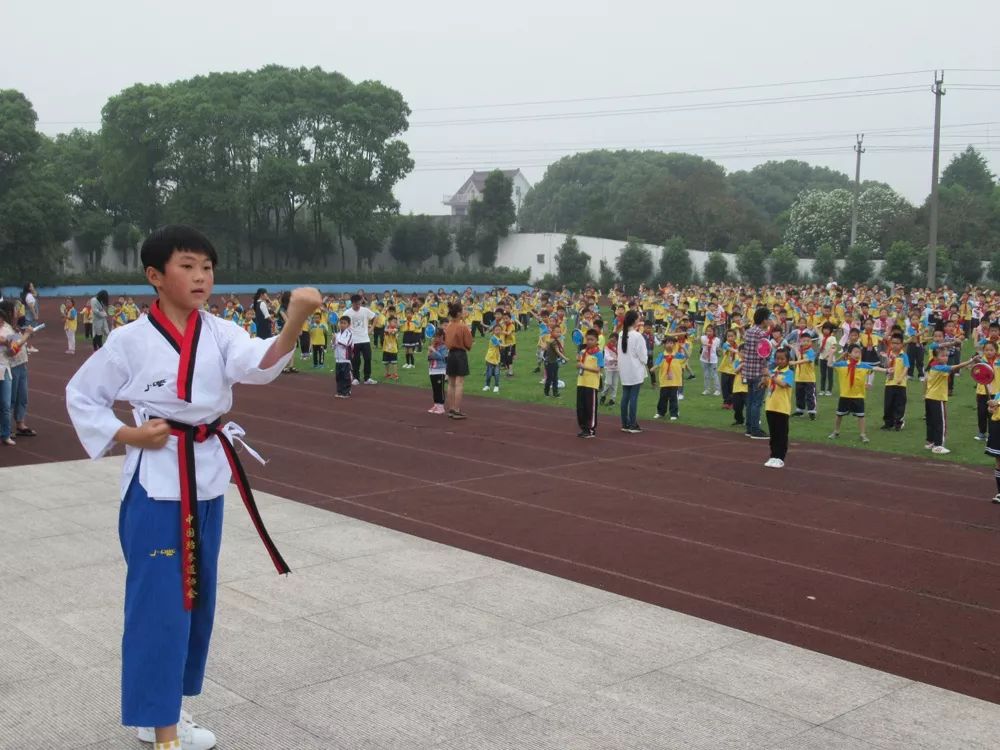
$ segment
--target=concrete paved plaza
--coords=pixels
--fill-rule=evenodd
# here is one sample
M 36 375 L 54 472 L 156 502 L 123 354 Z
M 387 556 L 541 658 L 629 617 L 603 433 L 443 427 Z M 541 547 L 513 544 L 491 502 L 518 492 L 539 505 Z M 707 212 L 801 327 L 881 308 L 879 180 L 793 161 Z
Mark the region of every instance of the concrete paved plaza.
M 259 493 L 262 513 L 295 574 L 278 578 L 236 496 L 228 501 L 218 614 L 205 694 L 187 704 L 199 722 L 217 732 L 222 750 L 423 750 L 634 750 L 658 748 L 812 750 L 997 748 L 1000 744 L 1000 706 L 977 700 L 277 497 Z M 1 469 L 0 481 L 0 750 L 141 748 L 134 735 L 118 726 L 119 650 L 124 571 L 117 536 L 119 458 Z

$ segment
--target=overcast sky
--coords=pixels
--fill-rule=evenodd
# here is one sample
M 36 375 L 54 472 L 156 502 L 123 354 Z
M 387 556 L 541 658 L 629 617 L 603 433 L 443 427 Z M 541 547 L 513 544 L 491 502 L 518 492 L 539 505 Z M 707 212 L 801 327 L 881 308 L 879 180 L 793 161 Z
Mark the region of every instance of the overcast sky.
M 1000 3 L 989 0 L 838 2 L 720 0 L 715 2 L 506 0 L 492 3 L 385 0 L 378 2 L 219 0 L 161 2 L 100 0 L 88 3 L 0 0 L 4 39 L 0 52 L 0 86 L 22 89 L 33 102 L 43 131 L 52 134 L 78 126 L 96 129 L 106 98 L 136 82 L 168 82 L 211 71 L 253 69 L 271 63 L 336 70 L 356 81 L 374 78 L 401 91 L 413 111 L 407 139 L 417 168 L 396 190 L 404 211 L 442 213 L 442 196 L 456 190 L 473 168 L 521 167 L 531 183 L 540 180 L 547 164 L 564 154 L 596 147 L 659 148 L 701 153 L 733 172 L 770 159 L 799 158 L 854 174 L 854 132 L 866 132 L 862 177 L 886 181 L 916 203 L 929 192 L 933 111 L 930 71 L 888 77 L 883 74 L 946 68 L 942 140 L 947 150 L 977 143 L 1000 172 Z M 705 108 L 735 101 L 830 94 L 844 98 Z M 733 90 L 737 87 L 852 76 L 881 77 Z M 570 99 L 592 100 L 524 106 L 472 107 Z M 670 111 L 621 114 L 618 110 L 666 108 Z M 536 118 L 513 123 L 494 120 L 527 116 Z M 692 89 L 728 89 L 683 94 Z

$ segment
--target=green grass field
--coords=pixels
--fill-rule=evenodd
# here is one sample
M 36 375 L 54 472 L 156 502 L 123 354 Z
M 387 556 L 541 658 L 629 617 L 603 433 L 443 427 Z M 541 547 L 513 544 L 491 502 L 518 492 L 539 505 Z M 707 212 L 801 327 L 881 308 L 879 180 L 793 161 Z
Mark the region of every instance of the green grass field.
M 898 433 L 881 431 L 884 375 L 878 373 L 866 401 L 867 431 L 872 442 L 866 446 L 859 441 L 856 419 L 845 416 L 840 438 L 833 442 L 827 438 L 833 429 L 837 396 L 818 397 L 818 416 L 814 422 L 803 416 L 791 419 L 790 441 L 813 442 L 932 458 L 931 452 L 924 450 L 925 435 L 923 383 L 915 380 L 909 383 L 905 429 Z M 534 347 L 538 330 L 533 327 L 518 335 L 518 354 L 513 377 L 502 376 L 500 393 L 482 392 L 485 369 L 486 342 L 478 337 L 470 355 L 470 377 L 466 379 L 466 394 L 495 399 L 503 399 L 567 409 L 566 428 L 568 434 L 576 433 L 575 406 L 576 371 L 572 363 L 560 368 L 560 377 L 568 386 L 558 399 L 544 396 L 539 374 L 531 372 L 536 367 Z M 948 432 L 945 443 L 952 452 L 947 456 L 933 456 L 933 460 L 988 465 L 992 460 L 983 454 L 985 444 L 974 439 L 977 433 L 974 384 L 967 370 L 963 370 L 955 383 L 955 394 L 948 403 Z M 696 379 L 686 381 L 684 400 L 680 402 L 680 419 L 674 423 L 661 419 L 666 428 L 684 424 L 742 433 L 743 427 L 732 427 L 732 412 L 721 408 L 721 397 L 702 396 L 702 377 L 698 362 L 692 362 Z M 416 354 L 416 368 L 399 370 L 399 382 L 387 385 L 425 388 L 430 407 L 431 394 L 425 350 Z M 641 423 L 652 423 L 659 391 L 647 382 L 640 394 L 638 414 Z M 613 407 L 599 407 L 598 434 L 621 428 L 617 402 Z M 324 370 L 312 370 L 311 360 L 297 360 L 297 367 L 304 373 L 321 373 L 332 377 L 332 359 L 329 352 Z M 382 388 L 384 371 L 379 350 L 373 352 L 373 376 Z M 967 343 L 962 358 L 969 357 L 973 348 Z M 474 418 L 475 408 L 466 408 L 467 412 Z

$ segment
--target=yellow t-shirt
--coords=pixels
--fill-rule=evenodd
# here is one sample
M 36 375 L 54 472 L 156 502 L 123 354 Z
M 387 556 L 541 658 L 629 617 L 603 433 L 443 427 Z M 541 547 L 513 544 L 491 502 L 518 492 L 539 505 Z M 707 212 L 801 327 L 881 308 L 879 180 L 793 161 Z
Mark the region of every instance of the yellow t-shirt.
M 951 366 L 935 364 L 928 367 L 926 371 L 925 392 L 925 400 L 948 401 L 948 381 L 951 370 Z
M 736 354 L 736 349 L 725 342 L 722 346 L 722 352 L 719 358 L 718 371 L 721 374 L 735 374 L 734 361 Z
M 78 325 L 78 316 L 76 308 L 69 308 L 65 313 L 65 318 L 64 329 L 73 332 L 77 331 Z
M 585 350 L 581 352 L 578 360 L 579 366 L 590 368 L 596 368 L 598 372 L 593 372 L 586 370 L 578 374 L 577 383 L 578 387 L 583 387 L 595 389 L 599 388 L 600 384 L 600 367 L 598 355 L 601 351 L 600 347 L 593 350 Z
M 833 364 L 838 377 L 839 393 L 841 398 L 865 399 L 866 393 L 866 370 L 870 370 L 872 366 L 868 363 L 856 362 L 853 381 L 851 377 L 851 368 L 848 361 L 842 360 Z
M 398 353 L 398 340 L 397 336 L 398 328 L 387 328 L 385 332 L 383 344 L 383 352 L 388 353 Z
M 498 365 L 500 361 L 500 353 L 499 349 L 502 344 L 501 338 L 491 335 L 489 340 L 485 357 L 485 363 L 493 365 Z
M 906 375 L 909 365 L 909 358 L 904 352 L 897 355 L 890 352 L 888 356 L 887 364 L 886 387 L 896 387 L 907 388 Z
M 664 352 L 657 357 L 656 366 L 657 379 L 660 387 L 681 387 L 683 380 L 683 368 L 687 358 L 683 353 L 676 351 L 669 355 Z
M 792 410 L 792 396 L 795 376 L 792 370 L 786 367 L 776 369 L 771 373 L 772 381 L 769 385 L 765 405 L 765 410 L 790 415 Z M 778 380 L 776 384 L 773 379 Z
M 800 360 L 806 360 L 795 367 L 795 381 L 805 383 L 816 383 L 816 371 L 815 367 L 816 353 L 812 347 L 801 353 Z
M 324 323 L 315 323 L 310 326 L 309 332 L 310 334 L 310 344 L 313 346 L 325 346 L 328 338 L 328 326 Z

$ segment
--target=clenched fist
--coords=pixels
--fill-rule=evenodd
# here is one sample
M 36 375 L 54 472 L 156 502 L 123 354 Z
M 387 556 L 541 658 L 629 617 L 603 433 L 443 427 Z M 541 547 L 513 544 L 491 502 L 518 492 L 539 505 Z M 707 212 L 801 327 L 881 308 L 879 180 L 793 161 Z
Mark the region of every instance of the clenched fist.
M 164 419 L 151 419 L 138 427 L 122 427 L 116 435 L 117 440 L 130 446 L 147 450 L 155 450 L 162 449 L 166 444 L 171 432 L 169 424 Z
M 290 298 L 288 316 L 295 319 L 299 320 L 300 323 L 313 313 L 322 303 L 322 297 L 318 289 L 310 287 L 301 287 L 292 291 Z

